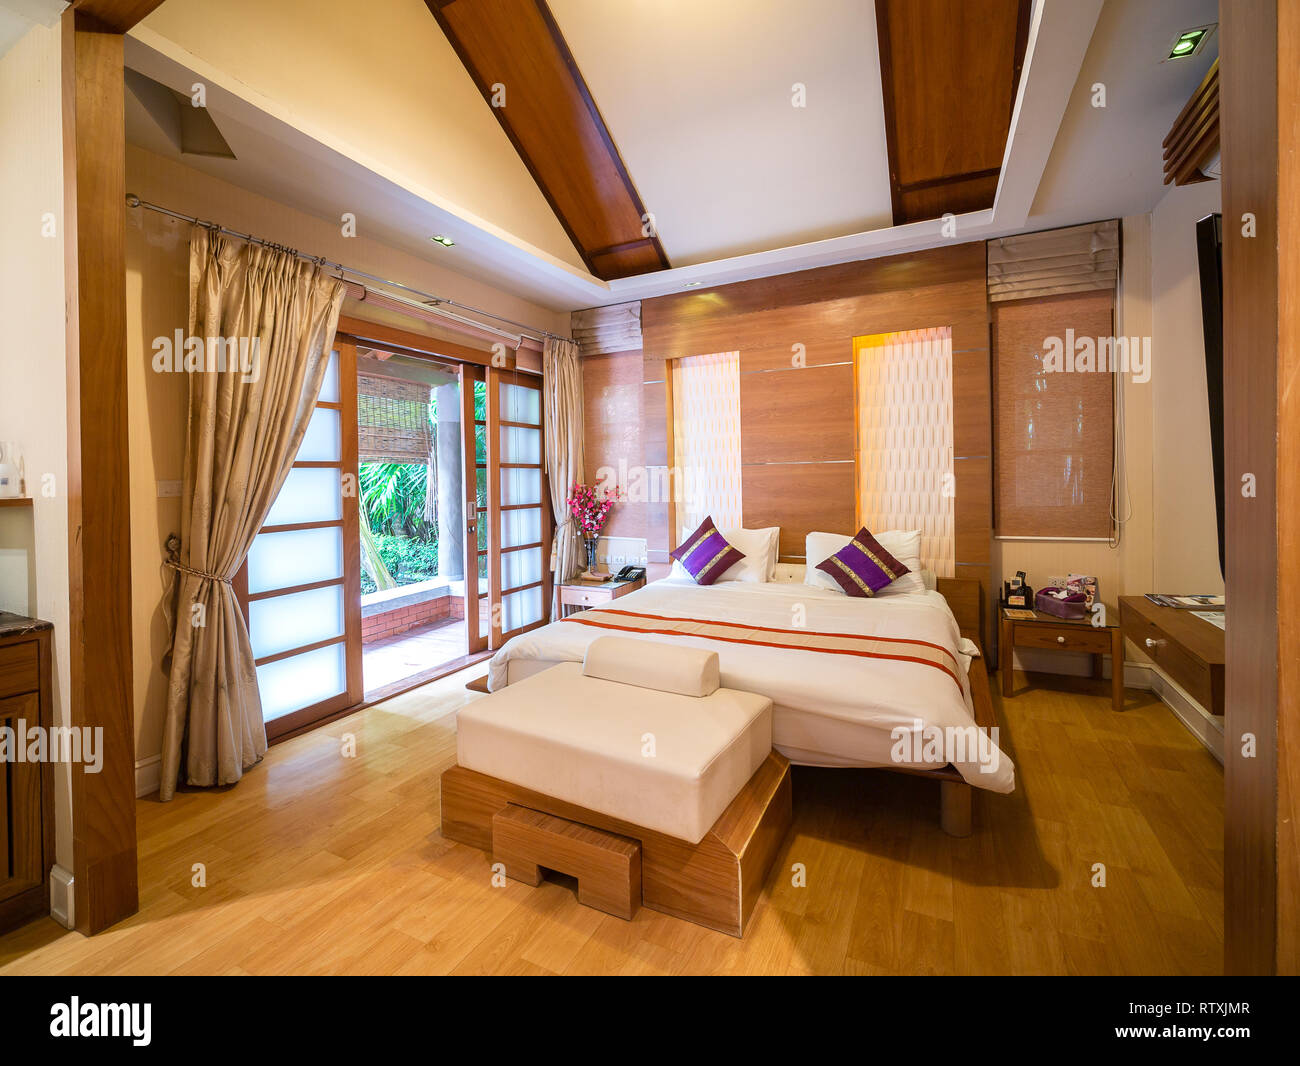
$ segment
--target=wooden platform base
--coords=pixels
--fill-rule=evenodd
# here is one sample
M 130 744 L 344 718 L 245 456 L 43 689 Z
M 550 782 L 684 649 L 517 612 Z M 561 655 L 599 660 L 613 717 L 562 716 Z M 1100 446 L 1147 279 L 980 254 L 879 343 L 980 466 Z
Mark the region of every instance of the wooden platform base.
M 635 840 L 514 804 L 509 804 L 492 818 L 492 862 L 502 864 L 507 876 L 534 886 L 540 883 L 542 867 L 569 875 L 578 879 L 578 900 L 583 904 L 627 920 L 640 908 L 642 887 L 640 846 Z
M 454 765 L 442 774 L 442 833 L 447 839 L 492 851 L 494 818 L 513 805 L 626 838 L 640 844 L 641 902 L 648 907 L 737 937 L 741 936 L 792 819 L 791 779 L 788 759 L 773 751 L 698 845 L 690 843 Z

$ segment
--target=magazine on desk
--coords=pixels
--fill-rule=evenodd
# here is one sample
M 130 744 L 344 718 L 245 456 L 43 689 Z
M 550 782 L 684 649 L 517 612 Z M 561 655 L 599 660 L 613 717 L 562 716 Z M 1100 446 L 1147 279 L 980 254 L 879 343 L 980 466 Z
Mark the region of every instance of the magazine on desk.
M 1222 610 L 1225 605 L 1224 595 L 1194 594 L 1173 595 L 1159 594 L 1145 594 L 1148 600 L 1157 605 L 1180 609 L 1205 611 L 1210 610 Z

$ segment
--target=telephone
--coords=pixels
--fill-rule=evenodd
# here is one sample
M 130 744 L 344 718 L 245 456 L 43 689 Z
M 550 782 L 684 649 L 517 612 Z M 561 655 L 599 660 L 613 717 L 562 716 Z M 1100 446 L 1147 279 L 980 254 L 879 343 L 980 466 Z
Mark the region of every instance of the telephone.
M 614 580 L 619 581 L 633 581 L 644 578 L 647 572 L 645 567 L 631 565 L 623 567 L 615 576 Z

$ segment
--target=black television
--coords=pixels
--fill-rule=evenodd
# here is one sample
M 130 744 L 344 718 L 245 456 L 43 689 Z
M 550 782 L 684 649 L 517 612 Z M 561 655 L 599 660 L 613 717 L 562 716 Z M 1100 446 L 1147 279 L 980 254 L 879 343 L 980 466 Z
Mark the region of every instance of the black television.
M 1225 509 L 1222 288 L 1222 215 L 1215 213 L 1198 220 L 1196 228 L 1196 237 L 1201 298 L 1208 401 L 1217 524 L 1220 573 L 1226 578 L 1225 563 Z

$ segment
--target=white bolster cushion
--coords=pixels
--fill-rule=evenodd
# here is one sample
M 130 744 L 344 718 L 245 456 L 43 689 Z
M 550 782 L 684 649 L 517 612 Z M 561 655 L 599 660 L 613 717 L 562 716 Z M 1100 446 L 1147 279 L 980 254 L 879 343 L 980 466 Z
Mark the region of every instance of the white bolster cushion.
M 599 637 L 588 646 L 583 665 L 583 675 L 634 686 L 695 697 L 709 696 L 720 687 L 719 659 L 716 652 L 652 641 L 617 637 Z

